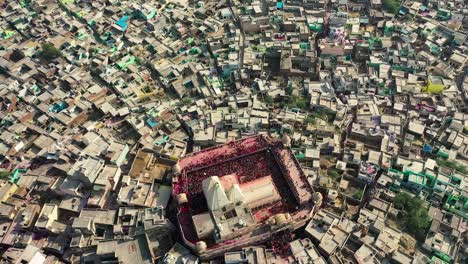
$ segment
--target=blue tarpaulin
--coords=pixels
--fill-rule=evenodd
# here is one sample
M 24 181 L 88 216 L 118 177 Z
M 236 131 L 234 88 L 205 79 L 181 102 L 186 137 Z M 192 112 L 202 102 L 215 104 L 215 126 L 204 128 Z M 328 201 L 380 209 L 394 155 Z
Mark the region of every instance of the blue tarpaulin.
M 276 6 L 278 10 L 279 9 L 283 9 L 283 5 L 284 7 L 283 2 L 277 2 Z
M 54 103 L 52 105 L 49 109 L 49 112 L 58 113 L 67 108 L 68 106 L 69 105 L 65 102 L 61 102 L 60 104 Z
M 400 14 L 405 15 L 408 13 L 409 13 L 409 9 L 405 7 L 401 7 L 399 11 Z
M 151 118 L 148 118 L 147 121 L 148 125 L 152 128 L 156 126 L 156 125 L 159 123 Z
M 129 19 L 129 16 L 125 16 L 121 18 L 122 19 L 117 20 L 116 24 L 122 28 L 122 31 L 125 31 L 127 29 L 128 25 L 126 21 Z
M 25 169 L 16 169 L 13 174 L 13 176 L 10 180 L 11 183 L 17 183 L 19 180 L 21 175 L 19 174 L 24 173 L 26 173 L 27 170 Z
M 428 154 L 432 153 L 433 149 L 431 145 L 425 144 L 423 146 L 423 151 L 427 154 Z

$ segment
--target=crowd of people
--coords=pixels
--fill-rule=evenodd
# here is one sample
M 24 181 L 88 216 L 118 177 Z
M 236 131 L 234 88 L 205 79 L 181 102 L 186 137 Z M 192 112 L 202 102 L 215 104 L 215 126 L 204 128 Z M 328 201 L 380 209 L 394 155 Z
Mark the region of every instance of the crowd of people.
M 271 175 L 277 189 L 281 196 L 288 206 L 292 206 L 293 205 L 295 201 L 294 200 L 293 194 L 286 181 L 287 175 L 284 175 L 279 166 L 275 160 L 273 155 L 270 151 L 266 154 L 269 155 L 268 162 L 268 167 L 272 170 L 272 174 Z
M 183 170 L 187 171 L 198 170 L 202 170 L 208 166 L 212 166 L 213 164 L 225 162 L 225 161 L 237 158 L 254 153 L 254 152 L 261 151 L 268 146 L 268 142 L 262 137 L 253 137 L 237 141 L 232 141 L 226 145 L 205 149 L 198 152 L 189 155 L 185 158 L 188 164 L 183 163 Z
M 292 181 L 291 177 L 290 176 L 290 170 L 292 165 L 284 160 L 284 157 L 280 154 L 276 152 L 275 151 L 275 155 L 280 162 L 279 161 L 280 164 L 279 165 L 283 172 L 286 176 L 283 178 L 285 178 L 287 183 L 291 188 L 289 188 L 292 192 L 297 201 L 298 200 L 299 194 L 294 186 L 296 186 Z
M 291 255 L 290 244 L 290 243 L 293 239 L 293 235 L 290 231 L 286 230 L 286 231 L 279 232 L 274 234 L 271 240 L 271 247 L 274 253 L 283 258 L 286 258 Z
M 203 180 L 211 176 L 223 176 L 235 173 L 240 177 L 239 181 L 242 183 L 248 182 L 271 174 L 272 173 L 268 166 L 267 159 L 264 152 L 260 152 L 252 155 L 247 155 L 237 159 L 222 163 L 219 163 L 201 170 L 196 170 L 188 173 L 184 180 L 183 188 L 187 188 L 187 194 L 190 204 L 193 205 L 192 209 L 198 213 L 203 212 L 207 210 L 206 201 L 203 194 L 202 183 Z
M 180 208 L 178 219 L 179 223 L 183 230 L 183 232 L 184 238 L 193 243 L 195 243 L 198 241 L 198 237 L 195 230 L 196 230 L 193 224 L 192 218 L 192 214 L 190 213 L 190 209 L 186 206 Z
M 183 190 L 183 186 L 182 182 L 177 181 L 179 182 L 174 182 L 173 185 L 173 194 L 176 195 L 177 195 L 184 192 Z
M 297 204 L 297 198 L 298 194 L 296 188 L 291 188 L 292 180 L 290 176 L 290 166 L 297 166 L 292 159 L 286 160 L 280 151 L 284 149 L 281 142 L 268 142 L 261 137 L 257 137 L 248 141 L 235 141 L 223 146 L 219 148 L 212 148 L 203 152 L 203 157 L 198 157 L 192 154 L 191 158 L 197 159 L 192 163 L 188 163 L 183 169 L 178 182 L 174 183 L 173 189 L 175 194 L 182 193 L 186 193 L 188 202 L 183 213 L 189 215 L 195 215 L 209 211 L 203 191 L 202 184 L 203 180 L 211 176 L 223 176 L 233 174 L 237 175 L 239 183 L 246 183 L 265 176 L 271 176 L 278 191 L 283 199 L 279 201 L 254 210 L 254 214 L 258 211 L 263 211 L 259 215 L 264 220 L 273 215 L 293 210 Z M 292 239 L 291 232 L 281 232 L 272 239 L 272 247 L 276 254 L 285 256 L 289 254 L 289 243 Z M 187 224 L 192 221 L 187 218 Z M 188 235 L 190 238 L 190 231 Z
M 290 188 L 294 196 L 299 203 L 301 200 L 300 195 L 297 188 L 306 188 L 306 191 L 311 194 L 313 191 L 309 184 L 302 184 L 296 181 L 302 181 L 307 183 L 307 177 L 304 173 L 300 168 L 300 166 L 297 161 L 293 156 L 292 152 L 287 153 L 289 154 L 288 160 L 285 159 L 285 155 L 282 155 L 279 148 L 273 148 L 273 154 L 279 162 L 278 162 L 281 169 L 285 177 L 287 184 L 292 188 Z M 298 174 L 299 179 L 293 179 L 292 174 Z M 296 178 L 298 177 L 293 177 Z
M 279 152 L 283 147 L 281 143 L 276 141 L 271 142 L 267 141 L 262 137 L 255 137 L 244 140 L 234 141 L 218 148 L 212 148 L 207 151 L 203 151 L 203 160 L 206 155 L 206 160 L 198 161 L 185 167 L 182 174 L 177 183 L 174 183 L 174 193 L 186 193 L 188 198 L 190 207 L 194 214 L 198 214 L 208 211 L 206 200 L 203 193 L 202 184 L 203 180 L 212 176 L 218 176 L 220 177 L 231 174 L 236 174 L 239 178 L 239 183 L 246 183 L 265 176 L 271 176 L 278 190 L 284 201 L 280 205 L 271 206 L 271 213 L 284 212 L 284 210 L 294 208 L 299 195 L 296 188 L 291 188 L 294 184 L 289 174 L 289 166 L 295 166 L 294 161 L 285 161 L 283 156 Z M 218 152 L 224 148 L 224 155 Z M 194 154 L 191 158 L 197 158 Z

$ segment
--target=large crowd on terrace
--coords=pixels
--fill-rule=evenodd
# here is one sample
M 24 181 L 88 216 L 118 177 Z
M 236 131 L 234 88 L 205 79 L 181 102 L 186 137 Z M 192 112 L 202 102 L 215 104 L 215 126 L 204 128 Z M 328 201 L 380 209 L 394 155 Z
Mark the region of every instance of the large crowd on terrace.
M 292 195 L 298 196 L 297 190 L 288 188 L 291 183 L 289 175 L 290 166 L 295 165 L 294 163 L 286 162 L 282 156 L 278 154 L 278 149 L 282 149 L 282 143 L 277 141 L 269 143 L 260 136 L 254 140 L 248 141 L 247 145 L 243 140 L 231 142 L 219 148 L 211 148 L 200 152 L 202 160 L 194 163 L 189 163 L 183 170 L 178 182 L 174 184 L 174 193 L 186 193 L 191 208 L 193 213 L 200 213 L 208 211 L 202 188 L 202 181 L 207 178 L 213 176 L 223 176 L 233 174 L 239 175 L 238 181 L 241 184 L 266 176 L 272 177 L 282 197 L 287 199 L 288 203 L 292 202 Z M 282 172 L 275 161 L 273 155 L 277 157 L 281 165 Z M 194 154 L 189 158 L 201 158 Z M 225 148 L 223 153 L 219 154 L 219 150 Z M 218 154 L 213 156 L 211 152 Z
M 271 247 L 274 253 L 279 256 L 283 258 L 289 256 L 291 251 L 290 247 L 290 243 L 293 239 L 293 234 L 289 231 L 285 231 L 277 233 L 276 233 L 271 240 Z
M 221 163 L 257 152 L 261 152 L 263 150 L 268 147 L 268 143 L 262 138 L 257 138 L 252 141 L 248 141 L 248 144 L 244 144 L 243 145 L 244 141 L 233 141 L 224 146 L 212 148 L 205 149 L 192 155 L 185 158 L 188 159 L 188 164 L 182 168 L 184 171 L 189 172 L 195 170 L 202 170 L 207 166 L 211 166 L 216 164 Z

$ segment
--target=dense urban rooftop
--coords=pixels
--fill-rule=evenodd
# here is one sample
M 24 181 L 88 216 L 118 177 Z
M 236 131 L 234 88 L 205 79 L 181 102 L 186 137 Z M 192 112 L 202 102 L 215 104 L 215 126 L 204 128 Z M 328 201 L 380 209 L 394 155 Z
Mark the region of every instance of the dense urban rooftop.
M 13 0 L 0 2 L 0 263 L 412 263 L 466 263 L 468 259 L 467 221 L 468 217 L 468 4 L 461 0 L 230 0 L 219 1 L 155 0 Z

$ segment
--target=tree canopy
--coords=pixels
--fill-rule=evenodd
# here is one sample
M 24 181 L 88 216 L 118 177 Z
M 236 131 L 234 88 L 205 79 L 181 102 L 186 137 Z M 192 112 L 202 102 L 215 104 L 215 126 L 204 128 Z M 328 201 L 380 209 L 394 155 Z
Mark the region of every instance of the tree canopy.
M 3 170 L 1 171 L 0 172 L 0 179 L 2 179 L 7 180 L 10 176 L 11 173 L 9 171 L 5 171 Z
M 41 56 L 48 61 L 54 60 L 55 59 L 61 56 L 61 53 L 59 49 L 55 48 L 52 44 L 48 43 L 45 43 L 41 45 L 42 52 L 41 50 Z
M 453 160 L 447 160 L 440 158 L 439 157 L 436 161 L 438 165 L 443 166 L 445 166 L 452 169 L 456 169 L 455 170 L 464 174 L 468 174 L 468 168 L 464 165 L 463 164 Z
M 359 190 L 355 192 L 352 196 L 354 198 L 358 200 L 361 200 L 364 193 L 363 194 L 363 190 Z
M 315 124 L 316 120 L 315 122 L 315 117 L 311 115 L 309 115 L 305 118 L 304 122 L 305 120 L 305 123 L 310 124 Z
M 400 215 L 398 218 L 398 222 L 404 230 L 415 237 L 418 241 L 423 242 L 425 239 L 427 231 L 430 226 L 431 220 L 428 215 L 428 210 L 424 206 L 422 200 L 416 197 L 412 197 L 408 194 L 403 192 L 396 196 L 394 201 L 394 205 L 397 209 L 401 209 Z
M 395 14 L 399 11 L 400 7 L 400 1 L 398 0 L 384 0 L 382 1 L 384 9 L 389 12 Z
M 265 103 L 270 104 L 274 103 L 274 98 L 268 95 L 266 95 L 262 98 L 264 98 Z
M 308 100 L 306 97 L 302 96 L 300 96 L 292 95 L 282 101 L 282 106 L 286 106 L 289 108 L 296 108 L 304 110 L 308 110 Z

